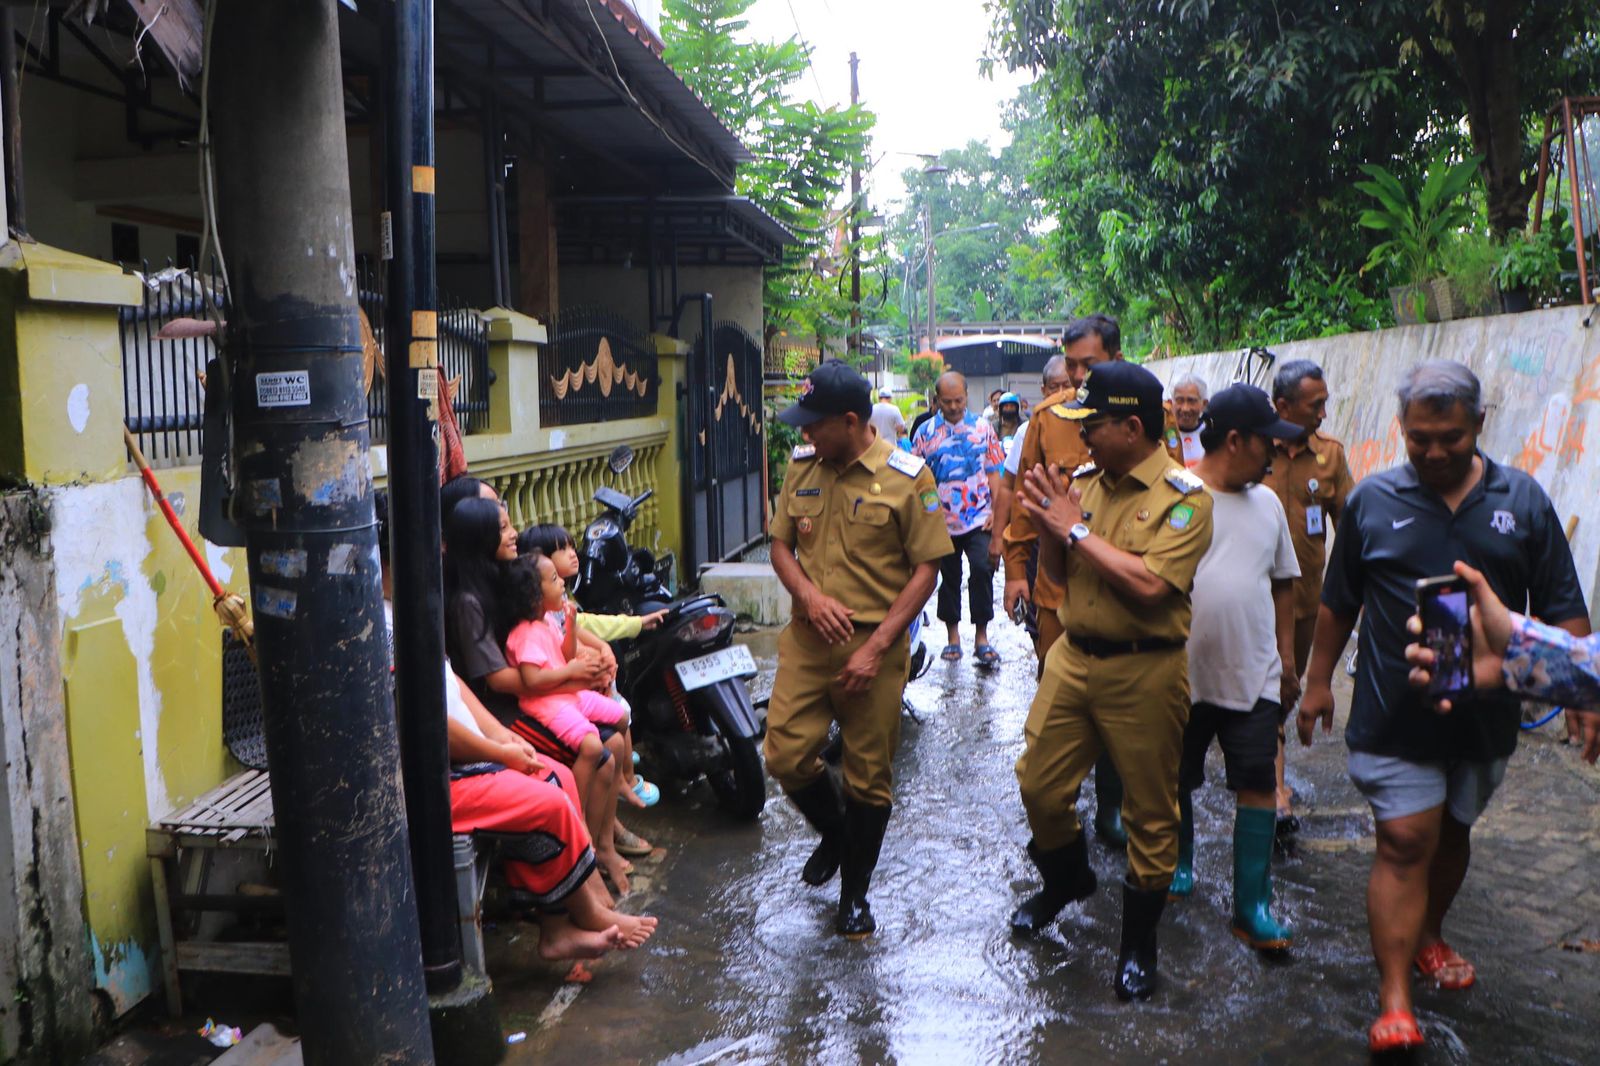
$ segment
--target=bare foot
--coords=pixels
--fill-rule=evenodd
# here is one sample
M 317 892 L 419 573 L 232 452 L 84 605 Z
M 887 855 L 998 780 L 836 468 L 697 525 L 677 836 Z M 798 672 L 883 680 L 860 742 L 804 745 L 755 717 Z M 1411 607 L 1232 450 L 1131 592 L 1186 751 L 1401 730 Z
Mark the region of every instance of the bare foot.
M 619 897 L 627 896 L 629 889 L 627 874 L 633 872 L 633 867 L 614 850 L 596 851 L 596 859 L 604 874 L 609 878 Z
M 623 941 L 621 945 L 623 949 L 630 950 L 639 947 L 652 936 L 658 925 L 658 919 L 652 916 L 635 916 L 614 912 L 608 917 L 616 922 L 616 927 L 621 933 Z
M 582 930 L 564 916 L 549 915 L 541 917 L 539 955 L 546 960 L 595 959 L 614 949 L 632 947 L 619 925 L 614 924 L 603 930 L 595 931 Z

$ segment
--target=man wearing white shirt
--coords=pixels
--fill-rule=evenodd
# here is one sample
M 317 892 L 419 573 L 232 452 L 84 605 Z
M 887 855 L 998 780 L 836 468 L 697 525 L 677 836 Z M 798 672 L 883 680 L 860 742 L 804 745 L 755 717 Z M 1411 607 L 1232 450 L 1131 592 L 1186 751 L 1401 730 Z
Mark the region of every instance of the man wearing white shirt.
M 1171 393 L 1171 403 L 1185 467 L 1193 469 L 1205 455 L 1200 439 L 1200 424 L 1207 405 L 1208 390 L 1205 381 L 1197 375 L 1187 373 L 1174 383 Z
M 1214 500 L 1212 542 L 1197 571 L 1192 595 L 1193 619 L 1188 646 L 1192 709 L 1185 733 L 1179 777 L 1180 834 L 1178 867 L 1168 892 L 1173 899 L 1191 895 L 1194 885 L 1194 828 L 1192 792 L 1204 782 L 1206 754 L 1214 737 L 1224 753 L 1227 787 L 1236 793 L 1237 809 L 1233 836 L 1234 884 L 1233 933 L 1261 950 L 1282 950 L 1291 944 L 1292 930 L 1272 917 L 1270 867 L 1275 831 L 1275 762 L 1278 729 L 1285 710 L 1297 699 L 1299 682 L 1294 669 L 1293 581 L 1300 572 L 1284 509 L 1273 491 L 1259 484 L 1270 464 L 1273 439 L 1295 439 L 1304 429 L 1279 418 L 1265 392 L 1248 384 L 1234 384 L 1212 398 L 1199 433 L 1206 453 L 1192 471 L 1205 482 Z

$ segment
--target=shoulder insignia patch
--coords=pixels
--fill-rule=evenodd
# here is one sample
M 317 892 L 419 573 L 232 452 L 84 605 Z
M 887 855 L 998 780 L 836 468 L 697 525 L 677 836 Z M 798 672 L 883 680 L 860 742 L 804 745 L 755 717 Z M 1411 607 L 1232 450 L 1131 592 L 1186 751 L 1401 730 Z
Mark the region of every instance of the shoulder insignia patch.
M 1195 514 L 1195 508 L 1187 503 L 1181 503 L 1173 507 L 1169 515 L 1169 525 L 1175 530 L 1184 530 L 1189 525 Z
M 1204 482 L 1190 471 L 1185 469 L 1169 469 L 1165 474 L 1165 480 L 1175 489 L 1185 495 L 1201 491 L 1205 488 Z
M 811 444 L 801 444 L 794 447 L 791 454 L 791 460 L 801 460 L 810 459 L 815 456 L 815 446 Z
M 1070 419 L 1070 410 L 1064 402 L 1050 406 L 1049 410 L 1058 417 L 1064 419 Z
M 1097 472 L 1098 468 L 1094 462 L 1089 462 L 1083 464 L 1072 471 L 1071 478 L 1074 480 Z
M 886 459 L 887 465 L 906 476 L 914 478 L 923 470 L 926 464 L 923 458 L 896 448 Z

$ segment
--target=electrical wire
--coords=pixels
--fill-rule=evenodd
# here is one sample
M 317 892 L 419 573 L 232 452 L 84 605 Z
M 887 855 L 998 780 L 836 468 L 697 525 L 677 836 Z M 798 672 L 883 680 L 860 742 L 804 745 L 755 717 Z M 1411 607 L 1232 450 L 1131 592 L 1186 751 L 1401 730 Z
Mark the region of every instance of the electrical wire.
M 1547 724 L 1564 712 L 1565 708 L 1558 705 L 1546 715 L 1534 722 L 1524 722 L 1519 725 L 1523 731 L 1532 731 L 1540 728 Z

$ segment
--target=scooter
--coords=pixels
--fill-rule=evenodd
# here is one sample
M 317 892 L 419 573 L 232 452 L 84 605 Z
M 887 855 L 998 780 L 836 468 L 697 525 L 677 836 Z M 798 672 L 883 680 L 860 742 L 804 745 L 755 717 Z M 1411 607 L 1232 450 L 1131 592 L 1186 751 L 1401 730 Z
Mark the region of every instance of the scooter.
M 596 613 L 648 614 L 664 610 L 667 614 L 659 627 L 617 644 L 618 690 L 632 707 L 634 747 L 657 775 L 686 782 L 704 775 L 725 812 L 742 819 L 755 819 L 764 807 L 767 784 L 758 748 L 766 722 L 753 705 L 746 680 L 758 673 L 749 648 L 732 642 L 735 615 L 715 593 L 672 599 L 667 591 L 668 573 L 660 572 L 652 552 L 627 546 L 626 531 L 653 490 L 632 497 L 610 486 L 601 486 L 593 497 L 605 510 L 586 527 L 580 549 L 580 571 L 575 597 L 584 610 Z M 622 444 L 608 458 L 608 467 L 619 476 L 633 461 L 633 450 Z

